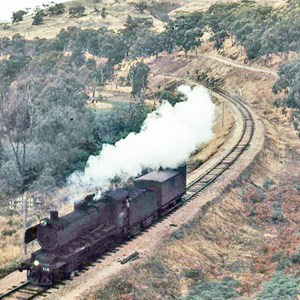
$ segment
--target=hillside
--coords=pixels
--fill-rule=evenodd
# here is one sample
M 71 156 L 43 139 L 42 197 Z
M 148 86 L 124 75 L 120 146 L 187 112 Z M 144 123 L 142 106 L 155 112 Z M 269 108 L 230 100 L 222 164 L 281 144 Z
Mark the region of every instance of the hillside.
M 82 29 L 89 28 L 96 29 L 100 27 L 106 27 L 110 29 L 117 30 L 121 29 L 126 20 L 127 16 L 151 18 L 157 31 L 163 30 L 163 21 L 180 13 L 190 13 L 196 11 L 201 11 L 207 8 L 214 3 L 221 2 L 218 0 L 201 0 L 203 1 L 193 0 L 188 1 L 182 0 L 175 0 L 171 1 L 163 0 L 153 0 L 148 3 L 148 8 L 142 13 L 137 10 L 135 5 L 141 1 L 134 0 L 109 0 L 104 2 L 88 0 L 77 0 L 64 3 L 66 6 L 66 12 L 62 15 L 52 17 L 48 16 L 44 18 L 43 24 L 39 25 L 32 25 L 32 16 L 27 16 L 19 23 L 0 24 L 0 37 L 11 37 L 17 33 L 23 36 L 27 39 L 32 39 L 36 37 L 43 38 L 52 38 L 56 36 L 62 28 L 66 28 L 71 26 L 75 26 Z M 80 5 L 85 7 L 84 16 L 77 18 L 70 18 L 68 11 L 69 7 Z M 284 5 L 287 0 L 257 0 L 257 3 L 279 6 Z M 101 16 L 101 11 L 104 6 L 108 14 L 104 20 Z M 95 6 L 99 12 L 94 12 Z M 233 2 L 230 0 L 226 0 L 225 2 Z
M 133 1 L 105 1 L 108 14 L 105 19 L 94 13 L 94 2 L 80 1 L 66 3 L 67 8 L 79 4 L 85 5 L 87 15 L 77 18 L 70 18 L 67 13 L 54 17 L 44 17 L 44 24 L 31 26 L 31 17 L 0 32 L 10 37 L 18 32 L 26 36 L 2 40 L 0 67 L 0 125 L 5 130 L 0 130 L 0 204 L 8 207 L 8 200 L 23 195 L 41 199 L 45 204 L 38 214 L 33 214 L 28 221 L 28 226 L 37 222 L 52 209 L 61 209 L 63 213 L 72 210 L 69 181 L 70 175 L 85 170 L 89 158 L 98 156 L 107 144 L 112 145 L 130 133 L 138 133 L 147 115 L 167 100 L 172 106 L 183 100 L 175 88 L 184 82 L 190 85 L 203 84 L 213 91 L 220 89 L 244 103 L 251 111 L 255 120 L 255 134 L 252 143 L 243 145 L 245 152 L 214 184 L 171 215 L 109 255 L 105 255 L 101 262 L 48 295 L 48 299 L 106 299 L 117 300 L 182 299 L 186 300 L 245 299 L 273 300 L 284 299 L 298 300 L 300 295 L 299 182 L 298 170 L 300 153 L 300 59 L 300 5 L 298 0 L 282 1 L 258 1 L 262 6 L 256 5 L 250 0 L 223 4 L 218 1 L 196 1 L 150 2 L 143 13 L 138 12 Z M 216 107 L 213 139 L 196 151 L 188 162 L 188 180 L 193 180 L 198 173 L 209 168 L 232 144 L 248 122 L 242 119 L 236 107 L 212 92 Z M 0 248 L 4 254 L 0 260 L 0 278 L 14 270 L 22 256 L 21 245 L 22 228 L 20 216 L 5 208 L 0 214 L 1 236 Z M 0 291 L 24 280 L 26 275 L 15 272 L 0 280 Z M 124 266 L 118 260 L 140 250 L 140 259 Z M 114 188 L 123 181 L 116 173 L 110 182 Z M 219 3 L 207 12 L 194 14 L 188 13 L 205 10 L 213 3 Z M 171 19 L 165 31 L 161 31 L 168 15 Z M 121 32 L 109 32 L 100 26 L 117 30 L 125 26 Z M 61 28 L 78 26 L 62 32 L 54 38 Z M 153 19 L 154 27 L 145 20 L 146 16 Z M 158 143 L 155 138 L 149 149 L 156 148 Z M 50 40 L 32 39 L 36 36 L 46 37 Z M 100 12 L 104 2 L 98 2 Z M 34 251 L 37 246 L 33 244 L 30 251 Z M 128 14 L 138 18 L 127 18 Z

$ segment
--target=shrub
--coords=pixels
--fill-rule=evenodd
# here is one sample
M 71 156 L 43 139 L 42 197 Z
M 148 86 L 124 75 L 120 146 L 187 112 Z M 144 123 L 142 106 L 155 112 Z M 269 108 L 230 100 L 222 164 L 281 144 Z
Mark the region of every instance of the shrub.
M 107 10 L 104 6 L 101 11 L 101 16 L 103 19 L 107 19 L 106 18 L 108 14 Z
M 294 264 L 300 264 L 300 250 L 299 248 L 298 252 L 291 257 L 291 262 Z
M 70 17 L 75 17 L 73 18 L 78 17 L 76 18 L 83 16 L 85 11 L 85 7 L 81 5 L 76 5 L 78 6 L 74 6 L 70 8 L 69 9 L 69 13 Z
M 43 18 L 44 14 L 40 11 L 38 12 L 34 15 L 32 25 L 41 25 L 43 22 Z
M 181 93 L 176 92 L 162 91 L 163 92 L 159 93 L 159 98 L 161 101 L 164 100 L 168 101 L 172 106 L 179 102 L 185 101 L 185 96 Z
M 65 5 L 62 3 L 58 3 L 54 5 L 49 7 L 48 11 L 49 11 L 50 16 L 60 15 L 64 13 L 65 11 Z
M 183 272 L 184 277 L 194 280 L 200 281 L 198 280 L 203 280 L 204 276 L 204 275 L 201 269 L 199 268 L 192 268 L 194 269 L 187 270 Z
M 286 267 L 290 267 L 292 264 L 291 260 L 288 258 L 282 258 L 281 260 L 280 258 L 279 264 L 277 268 L 277 270 L 281 271 L 285 269 Z
M 296 299 L 300 292 L 299 286 L 300 280 L 292 277 L 288 276 L 281 272 L 277 272 L 274 276 L 272 280 L 264 284 L 263 290 L 262 291 L 259 295 L 257 299 L 260 300 L 273 300 L 282 299 L 289 300 Z
M 136 9 L 141 13 L 145 13 L 143 12 L 146 10 L 148 6 L 146 1 L 141 1 L 135 5 Z
M 28 12 L 21 10 L 15 12 L 13 12 L 12 19 L 12 21 L 13 23 L 23 21 L 23 18 L 27 13 Z
M 275 224 L 278 224 L 284 221 L 284 216 L 282 214 L 281 210 L 276 210 L 273 215 L 272 219 Z
M 218 282 L 206 282 L 199 285 L 194 288 L 186 299 L 187 300 L 197 300 L 199 299 L 212 300 L 223 299 L 221 300 L 230 299 L 236 299 L 240 296 L 236 290 L 236 289 L 239 285 L 239 282 L 229 277 L 225 277 L 222 281 Z
M 16 234 L 16 230 L 12 229 L 3 229 L 5 230 L 1 230 L 3 231 L 1 232 L 3 236 L 12 236 L 15 232 Z
M 20 263 L 21 262 L 13 261 L 10 265 L 4 268 L 0 268 L 0 279 L 1 279 L 11 273 L 17 270 Z
M 270 188 L 271 186 L 275 184 L 275 182 L 270 178 L 266 178 L 263 184 L 263 188 L 266 190 Z

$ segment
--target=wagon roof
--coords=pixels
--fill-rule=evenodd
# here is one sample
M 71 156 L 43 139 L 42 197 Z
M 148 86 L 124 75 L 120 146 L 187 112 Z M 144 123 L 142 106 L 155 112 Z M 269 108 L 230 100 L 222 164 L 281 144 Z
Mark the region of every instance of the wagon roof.
M 178 171 L 172 170 L 162 170 L 160 171 L 154 171 L 145 175 L 135 179 L 135 181 L 149 181 L 164 182 L 177 175 L 178 175 Z

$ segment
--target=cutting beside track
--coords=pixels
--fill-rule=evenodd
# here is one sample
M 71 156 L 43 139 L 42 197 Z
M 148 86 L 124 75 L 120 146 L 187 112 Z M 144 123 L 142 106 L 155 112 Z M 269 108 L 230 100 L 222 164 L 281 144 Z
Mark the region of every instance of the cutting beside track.
M 226 99 L 232 103 L 237 107 L 241 114 L 243 119 L 243 130 L 241 135 L 237 143 L 212 167 L 204 174 L 196 179 L 187 186 L 187 192 L 185 198 L 186 201 L 191 199 L 201 191 L 210 185 L 221 175 L 234 164 L 234 163 L 248 148 L 254 135 L 255 125 L 253 118 L 249 110 L 241 101 L 234 97 L 228 95 L 220 90 L 214 90 L 215 93 Z
M 188 185 L 186 194 L 183 198 L 182 202 L 178 203 L 176 209 L 178 209 L 190 201 L 203 190 L 210 186 L 227 170 L 233 165 L 236 161 L 248 148 L 253 138 L 255 127 L 253 118 L 248 108 L 238 99 L 230 96 L 219 90 L 215 90 L 214 92 L 225 98 L 236 106 L 242 116 L 243 122 L 243 130 L 237 142 L 231 149 L 226 151 L 222 157 L 215 164 L 215 165 Z M 47 288 L 43 288 L 32 285 L 27 281 L 19 286 L 12 289 L 6 293 L 0 296 L 0 299 L 32 299 L 39 296 L 45 296 L 47 292 Z M 164 219 L 161 219 L 153 225 L 155 225 Z M 145 231 L 140 234 L 147 234 Z M 166 218 L 170 215 L 168 215 L 163 218 Z

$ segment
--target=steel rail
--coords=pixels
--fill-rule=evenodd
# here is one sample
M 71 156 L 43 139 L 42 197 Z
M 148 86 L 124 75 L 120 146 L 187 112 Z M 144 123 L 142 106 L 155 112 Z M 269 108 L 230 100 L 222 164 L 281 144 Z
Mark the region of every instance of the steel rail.
M 225 98 L 234 104 L 235 104 L 238 109 L 241 113 L 243 118 L 243 131 L 237 143 L 231 148 L 227 154 L 212 167 L 202 175 L 196 179 L 187 186 L 187 195 L 184 199 L 184 201 L 188 201 L 211 184 L 227 170 L 232 166 L 237 159 L 241 156 L 251 143 L 254 134 L 255 124 L 252 115 L 248 108 L 239 100 L 231 96 L 220 90 L 216 89 L 215 88 L 214 92 Z M 212 178 L 204 179 L 212 175 Z M 217 174 L 212 173 L 217 170 Z M 198 188 L 197 185 L 201 185 Z M 233 155 L 233 157 L 229 156 Z
M 241 114 L 243 118 L 243 130 L 241 135 L 235 145 L 212 167 L 202 175 L 189 184 L 187 186 L 187 196 L 185 196 L 182 202 L 177 205 L 175 209 L 161 219 L 167 218 L 173 212 L 183 206 L 194 198 L 198 194 L 210 185 L 235 163 L 236 160 L 243 154 L 250 144 L 252 140 L 254 134 L 255 124 L 251 113 L 247 107 L 239 100 L 231 96 L 220 90 L 215 89 L 214 92 L 225 98 L 231 102 L 236 105 Z M 43 288 L 35 292 L 35 290 L 30 290 L 26 291 L 26 287 L 29 286 L 35 287 L 31 283 L 27 281 L 19 286 L 14 288 L 10 290 L 4 294 L 0 295 L 0 299 L 10 298 L 13 294 L 18 293 L 27 293 L 29 297 L 22 297 L 21 299 L 27 300 L 32 299 L 46 292 L 49 288 Z M 205 180 L 204 178 L 211 176 L 213 177 Z M 217 170 L 216 174 L 212 173 Z M 16 298 L 20 300 L 20 297 Z M 233 157 L 229 156 L 233 155 Z
M 26 294 L 28 295 L 24 296 L 26 295 L 19 296 L 15 299 L 20 299 L 29 300 L 33 299 L 38 296 L 44 293 L 47 289 L 43 288 L 39 289 L 36 289 L 40 287 L 38 287 L 33 285 L 28 281 L 26 281 L 26 282 L 12 289 L 1 295 L 0 294 L 0 299 L 10 298 L 14 296 L 14 294 L 19 294 L 17 293 Z

